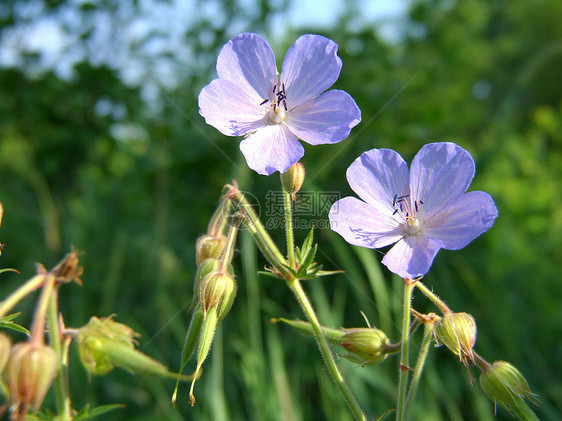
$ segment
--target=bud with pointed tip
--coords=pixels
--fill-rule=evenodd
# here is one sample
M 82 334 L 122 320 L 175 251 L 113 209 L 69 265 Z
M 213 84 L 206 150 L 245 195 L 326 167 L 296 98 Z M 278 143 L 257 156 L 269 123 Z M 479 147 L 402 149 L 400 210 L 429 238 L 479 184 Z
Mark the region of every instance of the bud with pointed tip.
M 485 369 L 480 377 L 480 383 L 482 388 L 491 400 L 507 409 L 511 414 L 527 414 L 532 412 L 527 406 L 524 401 L 526 399 L 533 400 L 534 396 L 531 391 L 529 386 L 522 374 L 510 363 L 503 361 L 496 361 Z M 521 415 L 520 419 L 529 419 Z
M 298 162 L 293 165 L 285 172 L 281 174 L 281 179 L 282 185 L 285 191 L 290 194 L 294 196 L 301 188 L 304 181 L 305 175 L 305 170 L 303 164 Z
M 57 370 L 57 359 L 54 350 L 49 346 L 43 344 L 37 345 L 30 342 L 24 342 L 13 345 L 11 349 L 8 363 L 6 367 L 6 382 L 9 392 L 11 401 L 18 409 L 21 413 L 25 413 L 27 407 L 31 405 L 36 412 L 39 409 L 43 400 L 53 381 Z
M 381 363 L 387 357 L 387 347 L 389 343 L 389 339 L 383 331 L 373 328 L 354 328 L 348 330 L 341 340 L 340 345 L 350 353 L 343 357 L 362 365 L 373 365 Z
M 474 362 L 474 358 L 472 350 L 475 344 L 477 331 L 475 320 L 469 313 L 446 313 L 435 325 L 435 337 L 454 353 L 465 365 L 469 362 Z
M 234 278 L 228 273 L 216 271 L 209 274 L 202 280 L 199 297 L 202 309 L 206 314 L 212 307 L 217 307 L 218 311 L 218 319 L 221 320 L 226 314 L 229 311 L 236 294 L 237 287 Z
M 198 266 L 202 264 L 205 260 L 211 258 L 218 259 L 221 255 L 224 248 L 226 244 L 226 237 L 223 235 L 216 235 L 204 234 L 197 239 L 196 244 L 196 260 Z
M 195 274 L 194 293 L 197 297 L 199 295 L 199 291 L 201 287 L 203 279 L 212 272 L 218 271 L 220 264 L 220 260 L 217 258 L 207 258 L 199 265 Z
M 78 330 L 78 343 L 80 359 L 88 372 L 98 375 L 106 374 L 117 366 L 128 370 L 134 373 L 139 373 L 162 376 L 170 376 L 166 367 L 135 348 L 135 337 L 139 336 L 135 331 L 126 325 L 114 321 L 111 317 L 99 318 L 93 316 L 87 324 Z

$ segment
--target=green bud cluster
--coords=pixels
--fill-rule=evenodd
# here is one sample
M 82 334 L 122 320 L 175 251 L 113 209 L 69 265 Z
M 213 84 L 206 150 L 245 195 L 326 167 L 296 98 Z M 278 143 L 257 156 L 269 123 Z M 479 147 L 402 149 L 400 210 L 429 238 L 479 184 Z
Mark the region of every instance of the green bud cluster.
M 473 348 L 476 342 L 477 328 L 474 318 L 469 313 L 446 313 L 435 325 L 435 335 L 437 340 L 442 343 L 457 356 L 467 365 L 474 362 Z
M 197 270 L 194 283 L 195 307 L 189 327 L 187 332 L 181 359 L 180 374 L 191 357 L 197 349 L 197 365 L 190 391 L 190 401 L 193 406 L 196 401 L 193 392 L 194 385 L 201 372 L 203 364 L 209 354 L 214 336 L 219 323 L 226 315 L 232 306 L 237 292 L 237 285 L 232 270 L 231 262 L 233 257 L 235 241 L 240 221 L 236 219 L 230 224 L 228 235 L 224 235 L 231 201 L 225 197 L 211 219 L 207 233 L 197 240 Z M 171 403 L 175 404 L 179 380 L 179 376 Z

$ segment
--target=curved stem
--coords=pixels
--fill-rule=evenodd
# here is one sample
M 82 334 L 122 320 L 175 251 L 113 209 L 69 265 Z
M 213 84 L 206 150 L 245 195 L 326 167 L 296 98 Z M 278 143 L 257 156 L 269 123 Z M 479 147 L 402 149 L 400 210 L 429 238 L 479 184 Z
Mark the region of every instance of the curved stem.
M 229 197 L 239 205 L 244 214 L 244 223 L 258 246 L 265 257 L 284 278 L 288 278 L 291 274 L 285 266 L 286 262 L 285 258 L 263 225 L 263 224 L 245 197 L 244 194 L 232 186 L 227 186 L 230 188 Z
M 336 384 L 347 403 L 351 411 L 357 420 L 366 420 L 365 415 L 345 381 L 336 364 L 331 351 L 316 314 L 306 294 L 301 285 L 300 280 L 291 276 L 287 281 L 289 288 L 293 291 L 307 318 L 311 326 L 327 368 L 333 380 Z M 296 270 L 295 251 L 293 231 L 292 204 L 290 193 L 282 189 L 284 194 L 285 216 L 285 223 L 288 253 L 289 265 L 291 269 Z
M 415 284 L 416 287 L 438 307 L 443 314 L 451 313 L 452 312 L 446 304 L 435 294 L 428 288 L 419 280 Z
M 406 392 L 409 370 L 409 349 L 410 315 L 412 294 L 416 281 L 411 279 L 405 279 L 403 303 L 402 339 L 401 340 L 401 353 L 399 375 L 398 397 L 397 402 L 396 421 L 402 421 L 404 418 Z
M 42 286 L 46 278 L 45 273 L 41 273 L 36 275 L 21 286 L 9 296 L 4 300 L 0 304 L 0 318 L 4 317 L 13 307 L 17 305 L 19 301 L 20 301 L 29 294 Z
M 294 279 L 287 282 L 289 287 L 295 295 L 310 323 L 329 373 L 349 406 L 351 411 L 357 420 L 366 420 L 366 417 L 351 391 L 348 387 L 336 364 L 328 343 L 321 329 L 320 323 L 312 306 L 298 279 Z
M 34 317 L 30 331 L 30 342 L 36 345 L 40 345 L 44 344 L 44 336 L 46 315 L 50 298 L 55 285 L 55 276 L 51 273 L 43 274 L 44 278 L 44 282 L 35 312 Z

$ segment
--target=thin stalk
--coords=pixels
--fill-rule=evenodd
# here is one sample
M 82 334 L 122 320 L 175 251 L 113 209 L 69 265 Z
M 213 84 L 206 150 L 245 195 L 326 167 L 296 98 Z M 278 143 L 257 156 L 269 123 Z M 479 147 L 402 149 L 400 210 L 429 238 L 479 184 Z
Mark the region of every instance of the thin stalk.
M 72 419 L 71 410 L 71 404 L 68 380 L 68 361 L 66 353 L 63 349 L 59 328 L 58 309 L 58 289 L 54 287 L 49 301 L 48 312 L 49 333 L 50 343 L 57 356 L 57 360 L 60 364 L 58 365 L 57 374 L 55 378 L 55 388 L 57 407 L 59 416 L 62 421 L 69 421 Z
M 409 371 L 409 352 L 410 315 L 412 294 L 416 281 L 411 279 L 405 279 L 403 303 L 402 339 L 401 340 L 401 353 L 399 374 L 398 397 L 397 402 L 396 421 L 403 421 L 404 416 L 406 393 Z
M 4 317 L 10 310 L 18 304 L 20 300 L 21 300 L 32 292 L 41 287 L 45 281 L 46 277 L 45 273 L 40 273 L 29 279 L 26 283 L 22 285 L 3 301 L 0 304 L 0 318 Z
M 405 408 L 404 420 L 408 420 L 412 410 L 414 401 L 419 385 L 422 373 L 429 351 L 434 328 L 434 323 L 424 323 L 424 334 L 421 347 L 410 385 Z
M 295 295 L 305 314 L 311 326 L 327 368 L 333 380 L 336 384 L 349 406 L 351 411 L 357 420 L 366 420 L 365 415 L 346 383 L 336 364 L 327 341 L 323 333 L 318 319 L 315 312 L 298 279 L 294 279 L 287 282 L 289 287 Z
M 316 314 L 299 280 L 291 276 L 287 281 L 289 287 L 295 295 L 305 314 L 311 326 L 327 368 L 332 378 L 336 384 L 347 403 L 351 411 L 357 420 L 366 420 L 365 415 L 345 381 L 336 364 L 328 343 Z M 292 207 L 291 194 L 283 189 L 285 209 L 285 223 L 289 262 L 290 269 L 296 269 L 293 229 Z
M 294 239 L 293 229 L 292 206 L 291 194 L 284 189 L 283 190 L 285 210 L 285 222 L 287 245 L 288 259 L 290 268 L 296 270 L 295 252 Z
M 438 307 L 443 314 L 451 313 L 452 312 L 446 304 L 435 294 L 426 286 L 419 280 L 415 284 L 418 289 Z
M 244 213 L 244 223 L 247 228 L 265 257 L 283 277 L 288 278 L 291 274 L 285 266 L 286 262 L 285 258 L 265 228 L 263 224 L 251 206 L 246 199 L 243 193 L 231 186 L 231 190 L 229 193 L 229 197 L 239 204 Z
M 231 225 L 228 233 L 225 247 L 220 258 L 219 272 L 226 273 L 230 264 L 231 264 L 234 253 L 236 239 L 238 231 L 239 226 L 241 221 L 237 216 L 233 216 Z
M 44 340 L 45 320 L 50 298 L 55 285 L 55 276 L 51 273 L 43 274 L 44 282 L 39 300 L 35 312 L 34 317 L 30 331 L 30 342 L 36 345 L 40 345 L 44 344 Z

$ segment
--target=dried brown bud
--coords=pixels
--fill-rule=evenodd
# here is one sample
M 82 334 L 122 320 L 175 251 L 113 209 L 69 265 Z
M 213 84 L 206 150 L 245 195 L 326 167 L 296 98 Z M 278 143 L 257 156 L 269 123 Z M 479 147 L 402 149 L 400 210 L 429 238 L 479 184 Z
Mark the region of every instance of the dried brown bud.
M 46 345 L 36 345 L 29 342 L 15 344 L 12 348 L 8 363 L 6 367 L 6 381 L 11 401 L 20 413 L 25 414 L 29 405 L 32 405 L 35 412 L 39 409 L 44 397 L 51 385 L 55 376 L 57 368 L 57 362 L 56 355 L 53 349 Z

